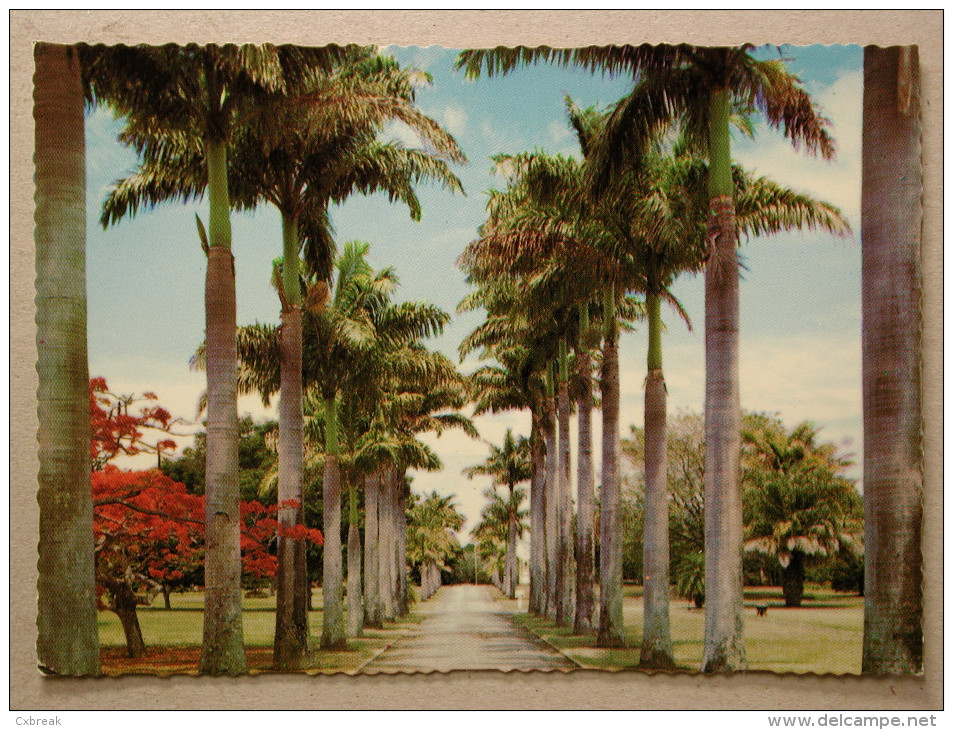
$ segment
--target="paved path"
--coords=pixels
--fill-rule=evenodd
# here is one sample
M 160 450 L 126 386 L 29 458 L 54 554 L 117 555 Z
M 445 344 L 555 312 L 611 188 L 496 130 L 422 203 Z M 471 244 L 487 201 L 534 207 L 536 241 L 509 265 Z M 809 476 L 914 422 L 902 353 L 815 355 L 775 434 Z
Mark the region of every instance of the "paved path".
M 456 585 L 442 587 L 436 595 L 416 609 L 427 618 L 416 627 L 414 634 L 398 640 L 392 646 L 363 668 L 362 672 L 481 670 L 563 670 L 575 668 L 573 663 L 511 620 L 511 609 L 506 608 L 509 602 L 493 600 L 498 593 L 488 586 Z

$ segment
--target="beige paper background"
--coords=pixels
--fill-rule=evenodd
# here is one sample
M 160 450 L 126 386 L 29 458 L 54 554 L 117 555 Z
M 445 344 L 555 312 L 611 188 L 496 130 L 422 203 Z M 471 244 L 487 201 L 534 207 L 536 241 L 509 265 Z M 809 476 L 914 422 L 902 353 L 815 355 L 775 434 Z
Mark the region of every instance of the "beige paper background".
M 942 11 L 295 11 L 291 12 L 117 11 L 12 11 L 10 15 L 11 170 L 11 289 L 10 708 L 16 710 L 93 709 L 382 709 L 409 708 L 645 709 L 688 708 L 727 709 L 924 710 L 942 708 Z M 921 57 L 924 156 L 923 320 L 924 324 L 923 399 L 925 424 L 924 569 L 925 674 L 921 677 L 876 678 L 779 675 L 764 673 L 730 676 L 618 674 L 579 671 L 569 675 L 457 672 L 449 674 L 348 677 L 269 676 L 234 678 L 154 678 L 48 679 L 37 672 L 35 658 L 36 541 L 38 530 L 34 341 L 32 203 L 32 44 L 37 41 L 126 43 L 205 42 L 289 42 L 308 45 L 342 42 L 475 47 L 512 44 L 567 46 L 616 43 L 687 42 L 710 44 L 793 43 L 919 44 Z

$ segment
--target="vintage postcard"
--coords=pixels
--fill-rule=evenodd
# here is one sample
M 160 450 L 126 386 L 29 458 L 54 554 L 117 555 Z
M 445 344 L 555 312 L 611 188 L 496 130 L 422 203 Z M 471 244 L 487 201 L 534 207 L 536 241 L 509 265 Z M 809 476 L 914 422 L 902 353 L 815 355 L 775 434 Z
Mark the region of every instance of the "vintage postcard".
M 279 677 L 321 683 L 323 675 L 412 675 L 482 671 L 473 684 L 505 671 L 552 691 L 579 681 L 704 681 L 704 675 L 888 675 L 900 683 L 924 678 L 924 506 L 938 504 L 924 485 L 924 390 L 936 381 L 924 350 L 923 229 L 924 50 L 914 43 L 784 42 L 663 41 L 634 34 L 600 43 L 383 42 L 356 34 L 318 43 L 293 35 L 159 43 L 153 38 L 32 38 L 35 311 L 37 515 L 34 667 L 53 677 L 253 675 L 264 687 Z

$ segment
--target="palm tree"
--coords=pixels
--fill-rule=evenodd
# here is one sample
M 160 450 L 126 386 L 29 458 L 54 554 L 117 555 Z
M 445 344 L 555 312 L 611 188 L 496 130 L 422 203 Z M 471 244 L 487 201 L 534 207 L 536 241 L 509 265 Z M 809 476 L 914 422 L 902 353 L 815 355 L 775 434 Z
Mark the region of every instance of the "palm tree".
M 529 439 L 530 461 L 530 589 L 528 607 L 530 613 L 538 615 L 544 613 L 547 578 L 545 516 L 546 464 L 546 435 L 549 431 L 546 418 L 544 379 L 532 364 L 533 352 L 525 346 L 526 336 L 512 317 L 490 313 L 486 325 L 492 321 L 502 327 L 480 328 L 461 342 L 460 353 L 462 360 L 476 347 L 481 346 L 480 360 L 492 358 L 500 364 L 485 364 L 470 374 L 469 383 L 475 416 L 490 412 L 529 408 L 531 415 L 531 431 Z M 503 282 L 498 279 L 487 282 L 461 302 L 459 311 L 468 311 L 484 301 L 489 312 L 494 312 L 492 301 L 499 307 L 501 300 L 490 292 Z
M 439 587 L 441 571 L 448 567 L 448 562 L 455 554 L 459 548 L 459 543 L 455 534 L 463 525 L 465 520 L 453 504 L 454 496 L 440 496 L 434 491 L 423 499 L 413 495 L 408 513 L 407 536 L 407 558 L 412 565 L 418 566 L 421 579 L 421 600 L 428 600 Z
M 733 110 L 762 112 L 770 126 L 781 129 L 794 145 L 831 159 L 835 151 L 827 126 L 798 79 L 787 71 L 782 60 L 759 60 L 750 55 L 751 47 L 646 46 L 620 46 L 565 49 L 515 47 L 463 52 L 456 63 L 470 76 L 508 72 L 517 66 L 543 60 L 612 73 L 631 73 L 640 87 L 618 103 L 607 124 L 605 136 L 593 156 L 593 182 L 596 189 L 603 188 L 614 170 L 633 163 L 660 127 L 678 118 L 688 136 L 707 150 L 710 169 L 708 179 L 710 249 L 706 269 L 706 422 L 707 470 L 706 577 L 708 601 L 703 672 L 730 671 L 746 667 L 742 614 L 742 522 L 738 460 L 741 424 L 738 379 L 738 272 L 736 256 L 737 233 L 730 154 L 730 122 Z
M 38 500 L 39 504 L 37 655 L 43 672 L 66 675 L 98 674 L 100 666 L 95 590 L 92 499 L 90 487 L 90 448 L 89 384 L 86 345 L 85 236 L 85 152 L 82 83 L 77 50 L 68 46 L 40 43 L 34 49 L 35 187 L 36 304 L 39 442 Z
M 553 301 L 562 302 L 564 316 L 578 337 L 589 328 L 590 307 L 607 297 L 613 298 L 612 316 L 616 316 L 615 292 L 626 288 L 645 289 L 639 263 L 616 253 L 625 247 L 617 242 L 620 237 L 627 240 L 631 223 L 620 213 L 622 201 L 614 197 L 609 204 L 591 203 L 585 195 L 584 168 L 571 159 L 538 154 L 497 158 L 498 167 L 511 170 L 510 189 L 491 200 L 491 221 L 480 240 L 470 245 L 461 260 L 476 277 L 505 274 L 523 276 L 523 289 L 535 293 L 541 301 L 518 306 L 517 311 L 553 312 Z M 602 628 L 603 641 L 612 645 L 622 642 L 621 607 L 621 540 L 615 552 L 609 543 L 622 523 L 601 530 L 602 550 L 602 599 L 620 602 L 614 611 L 602 610 L 603 622 L 614 616 L 617 622 Z M 582 572 L 577 570 L 576 588 L 580 591 L 573 622 L 571 605 L 550 605 L 550 614 L 584 632 L 591 620 L 592 577 L 586 557 L 586 529 L 577 530 L 577 552 L 583 556 Z M 580 428 L 580 515 L 591 514 L 585 441 L 588 429 Z M 585 154 L 591 138 L 592 113 L 579 113 L 569 101 L 571 116 Z M 561 469 L 557 459 L 547 463 L 551 481 L 568 481 L 568 457 L 564 449 Z M 614 520 L 613 486 L 603 479 L 603 520 Z M 611 481 L 618 448 L 610 438 L 604 445 L 603 464 L 608 463 Z M 583 396 L 591 384 L 587 367 L 577 369 L 578 391 Z M 559 549 L 563 540 L 549 540 L 549 562 L 560 567 Z M 544 329 L 533 322 L 533 336 L 547 335 L 554 341 L 562 337 L 561 332 Z M 577 344 L 577 359 L 583 364 L 594 341 Z M 625 318 L 631 318 L 639 308 L 631 299 L 623 298 Z M 558 421 L 568 423 L 568 389 L 562 388 L 563 415 Z M 559 520 L 558 505 L 548 504 L 549 520 Z M 551 593 L 556 591 L 559 571 L 549 575 Z M 607 412 L 604 401 L 603 421 L 613 418 L 611 394 Z M 618 591 L 608 588 L 606 580 L 618 580 Z M 609 351 L 615 347 L 615 335 L 610 332 Z M 613 555 L 617 555 L 617 570 L 610 570 Z M 603 389 L 618 387 L 603 379 Z M 548 449 L 555 449 L 555 433 Z M 594 312 L 599 316 L 602 308 L 595 305 Z
M 857 544 L 861 529 L 860 498 L 853 485 L 841 474 L 852 462 L 837 456 L 834 444 L 817 444 L 817 427 L 809 422 L 801 423 L 789 432 L 776 420 L 761 416 L 747 416 L 743 438 L 745 450 L 742 454 L 746 535 L 745 550 L 776 556 L 782 568 L 782 587 L 786 607 L 799 607 L 802 601 L 806 565 L 810 560 L 836 553 L 842 544 L 853 547 Z
M 407 202 L 413 219 L 420 219 L 420 207 L 412 185 L 429 176 L 439 180 L 452 190 L 463 190 L 443 158 L 461 162 L 465 160 L 451 137 L 413 107 L 417 72 L 401 70 L 392 59 L 378 55 L 373 49 L 349 48 L 345 60 L 327 71 L 320 70 L 259 98 L 255 124 L 237 128 L 233 137 L 229 173 L 233 204 L 240 208 L 254 208 L 260 200 L 272 203 L 281 211 L 283 238 L 283 269 L 278 290 L 282 305 L 283 396 L 280 400 L 280 433 L 279 518 L 285 528 L 302 523 L 302 471 L 300 353 L 302 291 L 299 282 L 299 255 L 303 249 L 309 271 L 320 279 L 327 278 L 334 245 L 327 210 L 331 202 L 340 203 L 353 192 L 387 191 L 392 198 Z M 296 667 L 307 648 L 306 580 L 303 541 L 279 538 L 278 609 L 276 613 L 275 658 L 278 667 Z M 113 216 L 169 193 L 184 195 L 179 180 L 189 168 L 188 179 L 200 180 L 205 161 L 202 155 L 186 146 L 175 160 L 168 150 L 159 162 L 147 160 L 132 177 L 115 185 L 103 216 Z M 428 153 L 407 149 L 397 143 L 377 143 L 376 134 L 387 119 L 399 119 L 410 125 L 432 150 Z M 335 551 L 333 537 L 324 554 Z M 174 149 L 175 140 L 162 140 Z
M 574 160 L 537 154 L 513 156 L 500 155 L 495 158 L 498 170 L 508 177 L 507 191 L 491 193 L 490 214 L 478 240 L 470 244 L 459 261 L 474 281 L 497 281 L 507 276 L 518 282 L 523 294 L 518 304 L 512 295 L 496 319 L 488 319 L 486 336 L 513 315 L 536 344 L 535 366 L 543 371 L 542 405 L 535 420 L 546 434 L 546 498 L 536 501 L 537 509 L 546 513 L 545 520 L 547 579 L 543 611 L 563 625 L 575 624 L 573 592 L 577 585 L 591 585 L 591 571 L 573 579 L 574 566 L 570 485 L 570 446 L 568 435 L 570 404 L 569 354 L 566 337 L 576 341 L 579 322 L 596 285 L 596 278 L 577 275 L 587 267 L 577 265 L 570 276 L 568 262 L 580 263 L 571 243 L 565 243 L 565 232 L 554 241 L 552 219 L 568 207 L 571 213 L 577 209 L 574 198 L 579 170 Z M 549 375 L 553 365 L 540 366 L 547 361 L 555 361 L 556 375 Z M 584 377 L 577 368 L 573 368 L 579 380 Z M 588 461 L 581 457 L 583 472 Z M 535 318 L 528 317 L 527 312 L 537 313 Z
M 467 468 L 463 471 L 470 479 L 479 475 L 492 477 L 494 485 L 504 485 L 509 489 L 508 499 L 502 502 L 507 509 L 507 530 L 506 551 L 503 584 L 504 593 L 510 598 L 514 598 L 518 581 L 517 558 L 516 554 L 518 513 L 522 496 L 517 501 L 516 485 L 529 479 L 531 475 L 529 452 L 529 442 L 525 437 L 515 438 L 511 429 L 507 429 L 502 446 L 490 445 L 491 454 L 482 464 Z
M 161 169 L 168 158 L 177 159 L 188 151 L 207 161 L 197 177 L 176 180 L 176 190 L 160 189 L 157 197 L 189 200 L 209 192 L 208 267 L 206 280 L 207 418 L 205 607 L 200 671 L 212 673 L 242 673 L 246 668 L 242 627 L 239 517 L 238 513 L 236 300 L 229 213 L 231 205 L 227 167 L 228 153 L 236 127 L 254 116 L 256 102 L 266 93 L 281 91 L 314 68 L 327 69 L 346 54 L 340 46 L 303 49 L 286 46 L 167 46 L 157 47 L 87 47 L 87 68 L 95 97 L 106 102 L 127 121 L 121 138 L 137 149 L 146 168 Z M 104 218 L 104 223 L 116 220 L 128 211 L 123 208 Z
M 472 537 L 476 538 L 482 558 L 492 561 L 494 581 L 508 598 L 515 598 L 515 582 L 513 576 L 517 571 L 515 551 L 511 552 L 511 548 L 525 531 L 527 513 L 521 507 L 526 495 L 523 489 L 515 488 L 512 493 L 502 497 L 494 487 L 484 490 L 483 495 L 488 501 L 481 513 L 481 520 L 474 529 Z M 497 582 L 502 572 L 502 582 Z
M 923 638 L 921 625 L 922 581 L 920 537 L 922 513 L 922 448 L 920 396 L 920 199 L 921 195 L 919 69 L 916 47 L 864 48 L 862 235 L 863 395 L 864 410 L 865 602 L 863 671 L 871 673 L 914 673 L 922 669 Z

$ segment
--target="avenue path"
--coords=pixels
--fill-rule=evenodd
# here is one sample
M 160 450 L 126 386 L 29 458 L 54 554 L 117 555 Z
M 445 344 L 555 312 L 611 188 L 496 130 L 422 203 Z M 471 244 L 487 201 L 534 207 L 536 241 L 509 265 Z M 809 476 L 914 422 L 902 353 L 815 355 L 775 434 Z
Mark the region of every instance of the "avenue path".
M 413 634 L 400 639 L 363 668 L 362 672 L 481 670 L 566 670 L 576 667 L 573 663 L 512 621 L 508 602 L 493 600 L 498 593 L 488 586 L 474 585 L 443 586 L 431 599 L 418 607 L 417 611 L 427 618 L 414 628 Z

